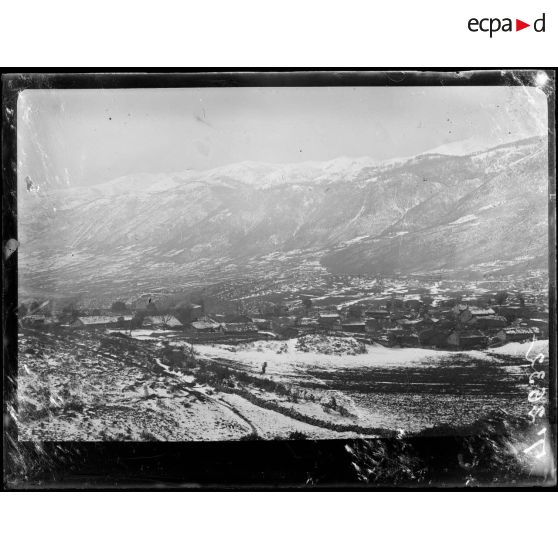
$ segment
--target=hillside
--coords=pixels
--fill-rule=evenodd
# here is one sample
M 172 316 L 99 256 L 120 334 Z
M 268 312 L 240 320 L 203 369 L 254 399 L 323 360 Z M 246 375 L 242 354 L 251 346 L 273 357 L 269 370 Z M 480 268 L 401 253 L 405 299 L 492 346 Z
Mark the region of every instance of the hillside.
M 367 158 L 285 165 L 242 163 L 205 171 L 126 176 L 92 188 L 76 187 L 54 190 L 45 185 L 37 192 L 20 191 L 18 197 L 20 286 L 24 292 L 87 291 L 94 289 L 112 291 L 177 284 L 202 284 L 283 265 L 291 269 L 311 262 L 337 274 L 411 272 L 476 267 L 499 260 L 527 266 L 545 267 L 547 251 L 547 138 L 537 137 L 512 143 L 465 156 L 430 153 L 403 160 L 380 163 Z

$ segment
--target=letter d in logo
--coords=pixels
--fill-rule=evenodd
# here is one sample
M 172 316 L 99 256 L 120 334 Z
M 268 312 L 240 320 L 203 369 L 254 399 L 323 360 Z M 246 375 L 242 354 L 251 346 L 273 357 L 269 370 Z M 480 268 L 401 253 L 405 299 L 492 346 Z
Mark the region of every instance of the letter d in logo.
M 533 27 L 536 32 L 545 32 L 545 13 L 543 13 L 541 18 L 538 19 L 534 21 Z

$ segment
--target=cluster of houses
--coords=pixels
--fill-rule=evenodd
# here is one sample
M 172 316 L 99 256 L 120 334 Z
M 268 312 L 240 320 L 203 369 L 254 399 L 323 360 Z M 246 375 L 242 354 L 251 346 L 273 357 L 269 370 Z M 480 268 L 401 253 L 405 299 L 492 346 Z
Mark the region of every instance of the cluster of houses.
M 342 331 L 369 336 L 372 341 L 389 346 L 447 348 L 465 349 L 482 348 L 490 345 L 529 340 L 535 337 L 548 338 L 548 311 L 538 305 L 532 304 L 489 306 L 478 300 L 461 301 L 457 302 L 450 298 L 437 300 L 435 305 L 417 298 L 392 299 L 387 303 L 362 310 L 360 319 L 354 319 L 360 312 L 352 311 L 353 320 L 341 314 L 329 313 L 317 316 L 317 324 L 327 324 Z
M 125 305 L 91 315 L 79 315 L 75 312 L 52 313 L 44 304 L 20 318 L 23 326 L 40 327 L 53 325 L 75 329 L 97 328 L 130 330 L 143 328 L 152 329 L 179 330 L 198 340 L 217 341 L 235 338 L 288 338 L 314 333 L 337 335 L 352 335 L 366 342 L 374 342 L 389 346 L 469 349 L 486 347 L 490 345 L 548 337 L 548 309 L 544 304 L 511 299 L 499 300 L 497 305 L 491 296 L 463 297 L 458 293 L 454 296 L 432 296 L 426 291 L 411 293 L 407 292 L 400 295 L 376 296 L 361 303 L 324 307 L 302 304 L 285 307 L 277 314 L 250 312 L 231 314 L 207 314 L 202 305 L 181 301 L 170 308 L 160 309 L 150 298 L 132 314 Z

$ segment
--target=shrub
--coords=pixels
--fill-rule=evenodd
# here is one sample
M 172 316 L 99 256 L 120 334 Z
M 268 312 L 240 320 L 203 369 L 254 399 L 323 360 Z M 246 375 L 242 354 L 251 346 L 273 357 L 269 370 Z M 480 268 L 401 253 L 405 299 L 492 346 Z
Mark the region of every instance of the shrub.
M 332 397 L 328 400 L 322 403 L 322 407 L 327 411 L 332 410 L 336 410 L 337 408 L 337 401 L 335 397 L 331 396 Z
M 275 389 L 275 393 L 278 395 L 287 395 L 289 392 L 288 388 L 282 384 L 277 384 L 276 388 Z

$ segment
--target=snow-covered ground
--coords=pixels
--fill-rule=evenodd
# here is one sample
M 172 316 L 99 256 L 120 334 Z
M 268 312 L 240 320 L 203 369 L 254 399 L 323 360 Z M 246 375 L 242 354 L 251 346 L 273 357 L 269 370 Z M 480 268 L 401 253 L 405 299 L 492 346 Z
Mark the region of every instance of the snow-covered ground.
M 220 394 L 221 400 L 234 406 L 234 408 L 240 411 L 244 417 L 254 425 L 258 435 L 264 438 L 286 438 L 290 435 L 295 432 L 301 433 L 310 438 L 319 439 L 323 439 L 357 437 L 358 434 L 345 431 L 339 432 L 306 423 L 289 417 L 278 412 L 253 405 L 241 396 L 234 394 Z
M 380 367 L 415 367 L 419 365 L 431 365 L 437 361 L 461 354 L 471 355 L 476 358 L 483 358 L 490 359 L 489 355 L 481 351 L 468 351 L 464 353 L 418 348 L 390 348 L 379 345 L 366 346 L 366 352 L 358 355 L 328 354 L 301 351 L 297 349 L 297 339 L 291 339 L 287 341 L 259 341 L 233 347 L 226 345 L 194 345 L 196 352 L 202 357 L 213 359 L 220 359 L 233 360 L 243 364 L 260 368 L 264 362 L 268 363 L 268 372 L 280 370 L 284 373 L 299 366 L 312 367 L 318 367 L 326 369 Z
M 409 432 L 440 424 L 466 425 L 492 411 L 501 410 L 525 417 L 530 409 L 522 364 L 529 348 L 531 358 L 548 353 L 548 341 L 512 344 L 485 351 L 439 351 L 416 348 L 386 348 L 378 345 L 362 346 L 363 354 L 349 354 L 358 342 L 352 337 L 331 337 L 331 347 L 324 344 L 324 336 L 307 336 L 300 345 L 300 338 L 287 341 L 263 340 L 236 346 L 196 344 L 193 359 L 176 366 L 167 354 L 183 344 L 189 355 L 190 344 L 172 331 L 143 330 L 135 338 L 110 337 L 95 331 L 71 331 L 20 335 L 18 398 L 19 436 L 24 440 L 237 440 L 249 435 L 270 438 L 303 435 L 312 438 L 377 435 L 380 428 L 391 432 L 403 426 Z M 151 333 L 168 333 L 169 348 Z M 268 364 L 265 374 L 261 374 L 263 362 Z M 218 360 L 220 367 L 209 364 Z
M 179 334 L 174 330 L 156 329 L 142 328 L 140 329 L 133 329 L 131 332 L 131 337 L 136 339 L 145 340 L 152 340 L 158 337 L 169 337 L 176 336 Z M 123 333 L 127 334 L 130 332 L 127 330 L 114 330 L 108 329 L 107 332 L 108 334 L 115 333 Z
M 491 349 L 488 352 L 501 355 L 506 355 L 518 357 L 524 355 L 531 360 L 535 358 L 538 355 L 543 354 L 547 359 L 549 354 L 549 340 L 537 340 L 533 342 L 512 342 L 497 348 Z
M 472 214 L 468 214 L 450 223 L 451 224 L 455 225 L 459 224 L 463 224 L 472 221 L 477 220 L 477 216 Z

